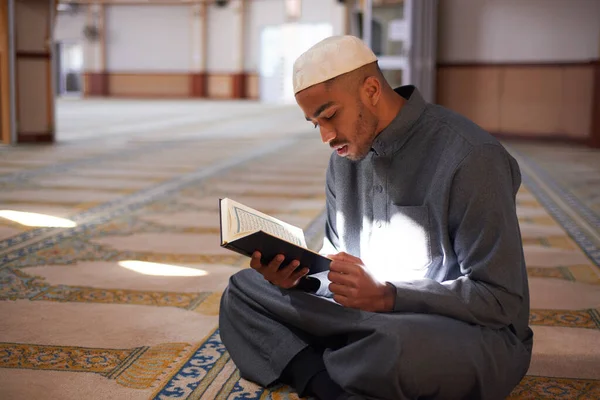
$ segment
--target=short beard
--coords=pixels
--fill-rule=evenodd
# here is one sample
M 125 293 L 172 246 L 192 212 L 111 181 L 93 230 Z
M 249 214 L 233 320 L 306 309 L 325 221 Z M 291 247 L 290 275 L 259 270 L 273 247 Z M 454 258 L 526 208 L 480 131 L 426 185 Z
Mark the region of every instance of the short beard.
M 348 158 L 352 161 L 357 162 L 362 161 L 369 153 L 376 134 L 376 130 L 379 123 L 379 118 L 374 114 L 361 103 L 359 103 L 359 112 L 357 122 L 355 126 L 355 136 L 357 140 L 357 154 Z

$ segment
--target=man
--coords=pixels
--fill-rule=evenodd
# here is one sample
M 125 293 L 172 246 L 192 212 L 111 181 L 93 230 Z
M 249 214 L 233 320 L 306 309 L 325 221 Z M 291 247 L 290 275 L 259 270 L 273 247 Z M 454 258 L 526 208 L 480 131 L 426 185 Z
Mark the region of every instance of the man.
M 282 381 L 302 394 L 324 399 L 504 399 L 526 374 L 530 361 L 533 336 L 528 324 L 529 306 L 528 284 L 515 203 L 521 176 L 516 162 L 495 139 L 465 118 L 439 106 L 426 103 L 414 86 L 391 89 L 380 72 L 375 55 L 357 38 L 346 36 L 327 38 L 304 53 L 294 64 L 294 87 L 297 101 L 309 121 L 319 128 L 322 140 L 334 149 L 326 175 L 327 215 L 323 253 L 331 257 L 330 272 L 306 277 L 307 270 L 295 262 L 283 266 L 278 258 L 263 266 L 258 253 L 254 255 L 249 268 L 233 275 L 221 301 L 220 332 L 225 345 L 244 377 L 265 386 Z

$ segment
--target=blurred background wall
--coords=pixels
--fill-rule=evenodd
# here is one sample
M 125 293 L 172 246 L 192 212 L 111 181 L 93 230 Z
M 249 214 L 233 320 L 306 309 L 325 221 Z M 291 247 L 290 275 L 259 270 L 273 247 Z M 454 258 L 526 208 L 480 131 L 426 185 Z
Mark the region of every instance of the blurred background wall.
M 600 148 L 600 0 L 76 0 L 7 0 L 0 5 L 0 67 L 2 142 L 52 141 L 54 128 L 54 97 L 170 99 L 241 99 L 271 103 L 294 103 L 291 80 L 293 60 L 313 44 L 329 35 L 352 34 L 363 38 L 377 54 L 386 79 L 394 86 L 416 84 L 427 99 L 462 113 L 496 135 L 574 141 Z
M 439 27 L 437 94 L 438 102 L 468 116 L 492 132 L 512 136 L 568 137 L 580 141 L 589 139 L 593 130 L 598 131 L 600 126 L 592 124 L 595 82 L 600 54 L 600 1 L 588 0 L 501 0 L 441 0 L 439 4 Z
M 224 2 L 181 4 L 174 2 L 158 2 L 140 5 L 123 2 L 116 4 L 94 2 L 66 9 L 58 15 L 54 40 L 59 46 L 64 59 L 73 46 L 77 46 L 84 62 L 71 65 L 70 70 L 81 75 L 81 85 L 75 90 L 59 85 L 63 92 L 81 93 L 85 96 L 168 97 L 202 97 L 226 99 L 241 98 L 259 99 L 261 83 L 265 91 L 265 99 L 276 99 L 282 96 L 272 89 L 283 93 L 287 78 L 284 73 L 292 60 L 313 43 L 329 35 L 345 33 L 346 9 L 344 3 L 336 0 L 300 0 L 296 16 L 284 0 L 232 0 Z M 261 68 L 264 82 L 259 79 Z

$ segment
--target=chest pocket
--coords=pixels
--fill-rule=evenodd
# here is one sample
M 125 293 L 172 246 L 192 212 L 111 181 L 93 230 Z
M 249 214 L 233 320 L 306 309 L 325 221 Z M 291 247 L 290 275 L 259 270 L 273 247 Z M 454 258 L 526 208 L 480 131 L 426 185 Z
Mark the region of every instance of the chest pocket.
M 373 272 L 379 279 L 391 281 L 400 281 L 418 279 L 425 277 L 432 259 L 429 210 L 427 206 L 401 206 L 389 204 L 389 219 L 381 229 L 375 229 L 371 237 L 370 247 L 373 263 Z

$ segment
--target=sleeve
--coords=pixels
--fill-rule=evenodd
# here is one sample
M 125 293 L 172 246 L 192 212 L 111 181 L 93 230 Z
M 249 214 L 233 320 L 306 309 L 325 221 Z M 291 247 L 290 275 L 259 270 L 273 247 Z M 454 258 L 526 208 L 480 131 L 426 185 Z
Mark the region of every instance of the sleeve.
M 485 145 L 475 149 L 463 160 L 454 173 L 448 205 L 448 229 L 460 273 L 457 279 L 440 282 L 429 279 L 423 279 L 410 282 L 389 282 L 396 287 L 395 311 L 438 314 L 496 329 L 510 325 L 523 306 L 526 281 L 522 276 L 526 273 L 515 202 L 516 193 L 522 179 L 517 163 L 501 146 Z
M 324 255 L 335 254 L 339 252 L 339 238 L 337 234 L 336 221 L 336 206 L 335 187 L 333 165 L 333 159 L 331 159 L 326 174 L 326 212 L 325 229 L 323 243 L 318 253 Z M 328 278 L 328 271 L 309 275 L 303 279 L 309 282 L 302 282 L 301 287 L 309 287 L 307 291 L 311 291 L 318 296 L 332 298 L 333 294 L 329 289 L 330 282 Z
M 329 166 L 326 173 L 326 183 L 325 187 L 326 195 L 326 213 L 325 230 L 322 247 L 319 252 L 321 255 L 335 254 L 339 252 L 339 238 L 337 233 L 336 218 L 336 203 L 335 186 L 333 166 L 333 160 L 330 160 Z

